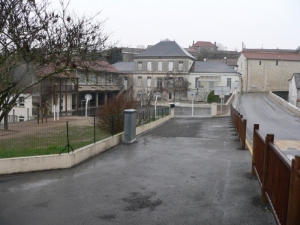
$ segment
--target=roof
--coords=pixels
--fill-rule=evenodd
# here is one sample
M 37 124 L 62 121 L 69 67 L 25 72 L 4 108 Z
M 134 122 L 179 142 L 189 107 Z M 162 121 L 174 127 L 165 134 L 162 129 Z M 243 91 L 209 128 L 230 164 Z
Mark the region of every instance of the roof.
M 239 59 L 225 59 L 227 60 L 223 59 L 206 59 L 207 62 L 224 62 L 224 60 L 226 64 L 230 66 L 237 66 L 237 60 Z
M 238 73 L 233 68 L 229 66 L 225 63 L 219 62 L 214 62 L 200 61 L 196 61 L 194 65 L 194 71 L 193 69 L 192 73 Z
M 112 65 L 105 61 L 88 61 L 86 62 L 82 62 L 80 66 L 76 67 L 80 70 L 81 69 L 88 68 L 94 71 L 99 72 L 116 73 L 120 73 L 120 71 L 118 70 Z
M 270 60 L 278 60 L 295 61 L 300 61 L 300 54 L 296 53 L 284 53 L 274 52 L 270 53 L 262 52 L 264 53 L 254 52 L 242 52 L 243 55 L 248 59 L 253 59 Z
M 122 72 L 133 73 L 134 69 L 134 62 L 118 62 L 112 65 L 118 70 Z
M 134 58 L 142 58 L 163 57 L 188 57 L 195 60 L 195 58 L 189 53 L 184 49 L 178 45 L 175 41 L 162 41 L 157 44 L 153 46 L 148 48 L 143 52 Z
M 213 43 L 205 41 L 198 41 L 194 44 L 193 45 L 193 46 L 204 47 L 216 47 Z
M 37 70 L 36 73 L 37 76 L 42 77 L 46 76 L 52 73 L 54 73 L 56 74 L 52 75 L 52 77 L 59 78 L 66 78 L 71 79 L 69 78 L 76 79 L 80 79 L 70 71 L 66 71 L 58 73 L 55 73 L 57 70 L 52 66 L 46 66 Z
M 190 48 L 185 48 L 186 51 L 193 53 L 197 53 L 196 49 L 192 47 L 188 47 Z

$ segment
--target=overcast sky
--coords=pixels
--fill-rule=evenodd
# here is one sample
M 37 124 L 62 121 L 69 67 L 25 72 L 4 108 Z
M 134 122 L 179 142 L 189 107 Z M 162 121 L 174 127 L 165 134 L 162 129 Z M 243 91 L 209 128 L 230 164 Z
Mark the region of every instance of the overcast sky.
M 113 42 L 118 41 L 118 46 L 135 47 L 139 45 L 153 45 L 166 38 L 174 40 L 182 47 L 188 47 L 195 41 L 203 41 L 216 42 L 221 44 L 229 50 L 241 50 L 243 41 L 247 48 L 269 48 L 296 49 L 300 44 L 300 0 L 146 0 L 71 0 L 69 9 L 79 14 L 84 14 L 91 15 L 101 11 L 98 20 L 106 20 L 105 27 L 107 33 L 112 33 L 111 40 Z M 54 8 L 58 7 L 58 0 L 50 0 Z

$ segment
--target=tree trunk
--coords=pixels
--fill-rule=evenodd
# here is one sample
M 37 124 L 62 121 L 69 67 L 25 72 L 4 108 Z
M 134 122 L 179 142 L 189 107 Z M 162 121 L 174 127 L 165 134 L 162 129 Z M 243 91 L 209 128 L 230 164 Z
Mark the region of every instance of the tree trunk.
M 8 115 L 6 112 L 4 115 L 4 130 L 8 130 Z

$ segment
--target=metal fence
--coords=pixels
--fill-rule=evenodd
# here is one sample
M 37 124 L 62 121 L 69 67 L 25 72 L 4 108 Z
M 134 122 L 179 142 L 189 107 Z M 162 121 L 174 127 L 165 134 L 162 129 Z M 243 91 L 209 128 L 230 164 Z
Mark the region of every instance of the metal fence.
M 148 109 L 137 111 L 136 120 L 136 125 L 137 127 L 151 122 L 169 115 L 170 111 L 169 107 L 165 107 L 163 108 L 159 108 L 155 110 L 156 109 Z
M 0 158 L 7 158 L 39 155 L 56 154 L 64 152 L 68 152 L 96 142 L 124 131 L 124 114 L 119 114 L 115 115 L 96 117 L 61 117 L 59 121 L 54 121 L 51 119 L 38 124 L 36 120 L 9 124 L 9 130 L 4 130 L 2 125 L 0 125 Z M 169 108 L 161 108 L 156 111 L 152 110 L 137 111 L 137 126 L 142 125 L 169 115 Z

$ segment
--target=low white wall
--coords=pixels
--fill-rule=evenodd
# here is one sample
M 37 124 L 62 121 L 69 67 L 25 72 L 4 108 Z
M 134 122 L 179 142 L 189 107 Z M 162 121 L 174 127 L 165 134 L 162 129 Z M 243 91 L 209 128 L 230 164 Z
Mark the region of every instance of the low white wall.
M 12 174 L 17 173 L 38 171 L 47 170 L 61 169 L 70 168 L 84 161 L 109 149 L 122 143 L 123 141 L 123 132 L 113 136 L 97 142 L 86 146 L 69 153 L 46 155 L 38 156 L 22 157 L 14 158 L 0 159 L 0 175 L 7 174 Z M 171 115 L 165 117 L 147 124 L 141 126 L 136 128 L 136 135 L 141 134 L 160 125 L 173 117 L 171 113 Z
M 293 113 L 297 115 L 298 116 L 300 116 L 300 110 L 299 108 L 295 106 L 278 96 L 271 92 L 269 92 L 269 97 L 280 105 L 289 110 Z

